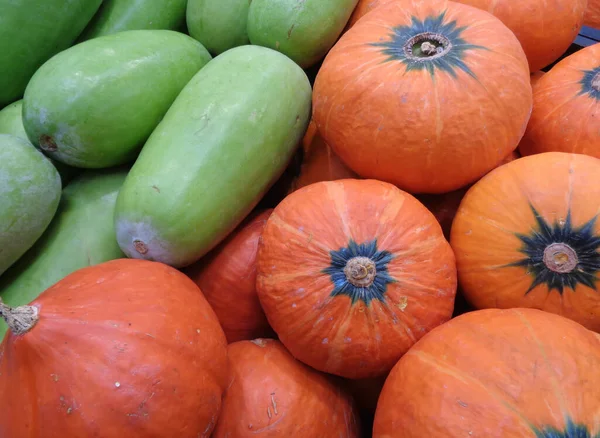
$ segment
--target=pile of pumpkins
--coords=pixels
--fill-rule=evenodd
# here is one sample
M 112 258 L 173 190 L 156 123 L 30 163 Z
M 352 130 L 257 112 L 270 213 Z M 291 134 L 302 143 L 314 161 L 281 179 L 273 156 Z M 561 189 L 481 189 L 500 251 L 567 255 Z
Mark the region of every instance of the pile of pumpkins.
M 0 6 L 0 88 L 0 320 L 0 437 L 15 438 L 185 438 L 304 437 L 315 438 L 532 437 L 600 438 L 600 104 L 600 43 L 563 57 L 584 24 L 600 28 L 600 1 L 594 0 L 238 0 L 182 0 L 174 1 L 76 0 L 50 8 L 18 0 Z

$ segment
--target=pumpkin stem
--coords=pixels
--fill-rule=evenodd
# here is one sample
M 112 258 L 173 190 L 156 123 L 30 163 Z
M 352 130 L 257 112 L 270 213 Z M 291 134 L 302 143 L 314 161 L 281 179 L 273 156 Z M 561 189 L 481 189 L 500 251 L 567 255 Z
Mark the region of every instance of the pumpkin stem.
M 564 243 L 553 243 L 545 248 L 543 256 L 543 261 L 547 268 L 554 272 L 561 273 L 568 273 L 574 270 L 578 263 L 578 259 L 576 251 L 568 245 Z
M 32 329 L 39 319 L 38 314 L 38 309 L 33 306 L 28 306 L 10 307 L 3 303 L 0 298 L 0 315 L 7 324 L 11 332 L 17 335 L 23 335 Z
M 358 257 L 354 257 L 349 260 L 344 268 L 344 273 L 348 281 L 353 285 L 357 287 L 369 287 L 373 282 L 376 275 L 376 266 L 374 261 L 367 257 L 360 256 Z
M 422 59 L 423 60 L 442 56 L 451 49 L 451 45 L 450 40 L 443 35 L 431 32 L 425 32 L 414 36 L 408 40 L 404 46 L 404 50 L 407 57 L 414 60 Z
M 600 73 L 597 73 L 593 78 L 591 83 L 591 87 L 596 91 L 600 91 Z

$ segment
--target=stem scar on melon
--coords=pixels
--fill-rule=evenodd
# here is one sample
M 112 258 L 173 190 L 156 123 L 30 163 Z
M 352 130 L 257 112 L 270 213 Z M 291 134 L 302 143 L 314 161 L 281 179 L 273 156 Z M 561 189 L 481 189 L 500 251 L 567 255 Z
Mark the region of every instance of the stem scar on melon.
M 41 149 L 50 152 L 54 152 L 58 150 L 57 144 L 51 136 L 45 134 L 41 134 L 39 138 L 39 144 Z

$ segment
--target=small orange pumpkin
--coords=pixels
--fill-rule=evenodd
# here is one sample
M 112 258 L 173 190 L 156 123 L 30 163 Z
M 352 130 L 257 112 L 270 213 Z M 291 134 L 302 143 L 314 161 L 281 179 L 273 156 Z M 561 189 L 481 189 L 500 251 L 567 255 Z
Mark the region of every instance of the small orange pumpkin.
M 513 33 L 496 18 L 476 8 L 444 0 L 398 0 L 374 9 L 344 34 L 328 54 L 316 78 L 313 96 L 313 118 L 324 140 L 349 168 L 362 177 L 386 181 L 412 193 L 443 193 L 464 187 L 497 166 L 511 152 L 515 150 L 524 132 L 531 111 L 532 101 L 529 68 L 522 48 Z
M 585 154 L 600 158 L 600 43 L 585 48 L 563 59 L 539 80 L 534 88 L 534 107 L 528 127 L 519 147 L 521 154 L 528 155 L 553 151 Z
M 354 411 L 352 399 L 324 375 L 310 368 L 293 358 L 280 342 L 270 339 L 258 339 L 251 341 L 241 341 L 228 345 L 229 369 L 229 384 L 223 398 L 223 404 L 220 416 L 212 438 L 290 437 L 323 438 L 358 438 L 358 419 Z
M 323 181 L 329 181 L 348 178 L 354 178 L 358 176 L 346 166 L 325 142 L 318 132 L 316 125 L 312 119 L 302 143 L 303 153 L 303 159 L 299 175 L 296 177 L 290 189 L 290 193 L 300 188 L 313 183 Z
M 600 272 L 600 223 L 597 219 L 600 209 L 600 160 L 585 155 L 551 152 L 522 158 L 495 169 L 470 188 L 461 203 L 451 229 L 451 244 L 456 255 L 460 286 L 467 299 L 477 308 L 535 308 L 562 315 L 596 331 L 600 331 L 600 288 L 598 276 Z
M 456 276 L 453 253 L 434 216 L 411 195 L 381 181 L 347 179 L 312 184 L 290 194 L 277 206 L 268 220 L 259 244 L 257 286 L 258 295 L 268 320 L 282 342 L 295 357 L 318 370 L 349 378 L 375 377 L 386 373 L 413 344 L 428 331 L 449 319 L 452 313 L 456 287 Z
M 588 2 L 584 17 L 584 25 L 592 27 L 600 30 L 600 0 L 588 0 Z
M 600 374 L 597 367 L 600 362 L 600 338 L 580 325 L 560 316 L 532 309 L 490 309 L 464 314 L 435 329 L 419 341 L 394 367 L 384 385 L 378 404 L 374 423 L 373 438 L 418 438 L 433 437 L 462 438 L 466 437 L 507 438 L 590 438 L 600 436 Z
M 0 347 L 0 436 L 4 438 L 155 437 L 207 438 L 215 426 L 227 380 L 226 340 L 215 314 L 196 285 L 182 273 L 164 264 L 142 260 L 118 259 L 75 271 L 48 289 L 29 305 L 12 309 L 0 303 L 0 314 L 11 328 Z
M 246 219 L 232 234 L 206 257 L 184 271 L 200 288 L 209 303 L 217 315 L 229 343 L 244 340 L 249 340 L 270 335 L 272 331 L 262 309 L 256 293 L 256 257 L 259 239 L 272 209 L 268 209 L 262 212 L 253 214 Z

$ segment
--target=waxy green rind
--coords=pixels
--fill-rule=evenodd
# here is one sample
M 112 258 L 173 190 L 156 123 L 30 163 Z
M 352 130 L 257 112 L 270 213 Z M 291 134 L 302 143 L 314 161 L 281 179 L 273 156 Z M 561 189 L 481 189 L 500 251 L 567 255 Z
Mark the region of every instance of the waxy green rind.
M 8 134 L 16 136 L 30 142 L 23 125 L 22 116 L 22 100 L 19 100 L 11 104 L 0 110 L 0 134 Z M 67 185 L 73 177 L 77 175 L 81 170 L 72 167 L 47 157 L 56 168 L 60 175 L 63 188 Z
M 133 161 L 146 140 L 185 85 L 212 57 L 199 42 L 184 34 L 168 30 L 131 30 L 88 40 L 63 51 L 44 64 L 35 74 L 26 89 L 23 106 L 23 121 L 28 137 L 49 156 L 71 166 L 85 168 L 105 168 Z
M 39 294 L 69 274 L 81 268 L 124 257 L 117 243 L 114 226 L 114 209 L 118 192 L 123 183 L 128 171 L 126 167 L 98 170 L 87 170 L 73 180 L 69 186 L 64 189 L 56 215 L 44 233 L 30 250 L 0 277 L 0 296 L 5 303 L 11 306 L 25 305 L 37 298 Z M 0 340 L 4 335 L 7 328 L 4 322 L 0 322 Z
M 308 68 L 323 58 L 339 37 L 359 0 L 280 0 L 276 2 L 269 0 L 252 0 L 249 11 L 247 28 L 249 39 L 252 44 L 268 47 L 282 52 L 304 68 Z
M 200 42 L 213 54 L 217 55 L 235 47 L 249 44 L 247 29 L 248 14 L 251 0 L 188 0 L 186 19 L 189 34 Z
M 247 45 L 231 49 L 215 58 L 193 78 L 181 93 L 145 145 L 128 176 L 118 197 L 115 215 L 117 238 L 123 252 L 130 257 L 159 261 L 177 267 L 184 267 L 198 260 L 231 232 L 253 208 L 286 167 L 307 128 L 310 114 L 312 89 L 304 71 L 286 56 L 267 48 Z
M 99 10 L 78 39 L 78 41 L 83 41 L 101 36 L 129 30 L 157 29 L 178 30 L 185 24 L 186 0 L 104 0 Z
M 0 1 L 0 108 L 21 98 L 29 80 L 38 68 L 47 60 L 57 53 L 69 47 L 75 40 L 92 18 L 103 0 L 45 0 L 41 1 L 21 0 Z
M 0 276 L 29 249 L 39 238 L 48 226 L 56 212 L 61 194 L 61 181 L 58 172 L 48 159 L 30 143 L 21 138 L 7 134 L 0 134 Z

